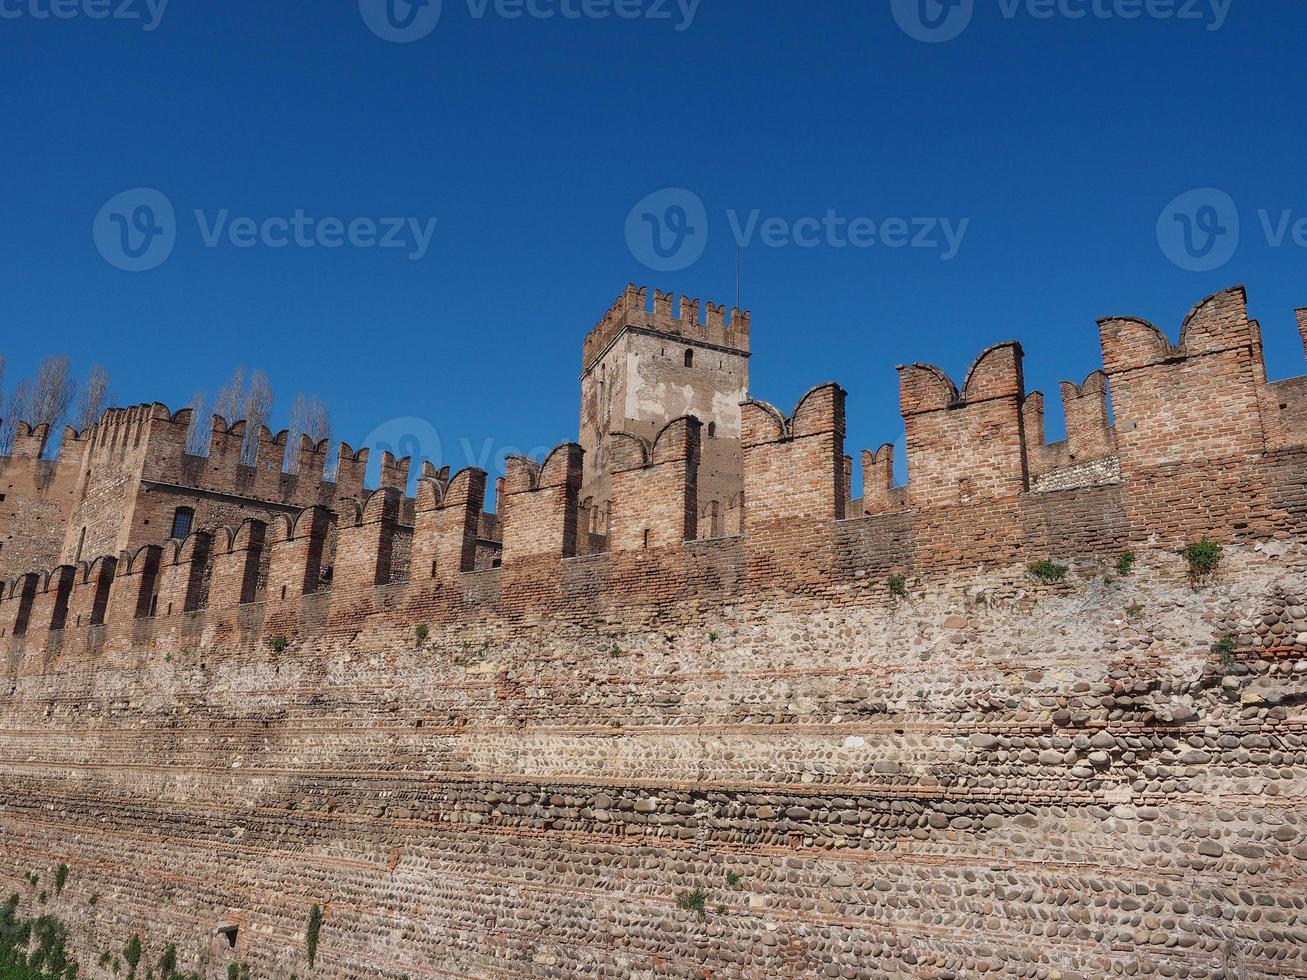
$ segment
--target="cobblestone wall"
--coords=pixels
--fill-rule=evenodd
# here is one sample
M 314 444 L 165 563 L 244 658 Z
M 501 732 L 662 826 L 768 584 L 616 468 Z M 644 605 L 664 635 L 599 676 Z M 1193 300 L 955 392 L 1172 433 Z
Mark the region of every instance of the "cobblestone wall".
M 150 957 L 175 942 L 182 968 L 219 978 L 236 961 L 263 977 L 636 976 L 1299 976 L 1307 974 L 1306 861 L 1307 552 L 1295 541 L 1230 550 L 1215 581 L 1195 591 L 1177 556 L 1144 555 L 1124 578 L 1107 561 L 1085 560 L 1053 586 L 1012 567 L 958 580 L 911 580 L 906 598 L 856 597 L 836 610 L 802 602 L 668 611 L 665 624 L 636 616 L 587 625 L 481 623 L 475 626 L 297 642 L 284 650 L 170 642 L 146 660 L 106 651 L 10 673 L 3 696 L 0 875 L 33 908 L 55 908 L 73 928 L 84 977 L 111 975 L 95 961 L 139 933 Z M 41 904 L 27 874 L 47 880 L 61 861 L 70 867 L 64 893 Z M 307 970 L 304 933 L 313 904 L 325 914 L 314 971 Z M 238 924 L 235 949 L 215 929 Z

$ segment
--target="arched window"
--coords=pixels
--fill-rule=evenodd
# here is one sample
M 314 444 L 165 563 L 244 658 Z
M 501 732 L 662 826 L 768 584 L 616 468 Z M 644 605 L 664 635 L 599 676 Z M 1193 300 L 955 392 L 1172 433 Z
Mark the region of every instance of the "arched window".
M 716 422 L 710 422 L 707 427 L 707 435 L 709 439 L 715 438 L 716 434 Z
M 193 509 L 188 507 L 180 507 L 175 509 L 170 537 L 174 539 L 185 539 L 191 531 L 195 513 Z
M 694 351 L 691 349 L 687 349 L 684 354 L 684 366 L 688 368 L 693 367 L 694 355 Z

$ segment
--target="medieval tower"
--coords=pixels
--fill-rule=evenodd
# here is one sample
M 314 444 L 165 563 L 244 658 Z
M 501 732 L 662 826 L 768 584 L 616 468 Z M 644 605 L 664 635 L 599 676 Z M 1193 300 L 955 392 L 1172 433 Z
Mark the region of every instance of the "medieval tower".
M 647 290 L 630 284 L 584 342 L 581 382 L 580 443 L 584 450 L 581 524 L 592 537 L 602 539 L 608 532 L 612 460 L 611 437 L 624 432 L 652 447 L 664 425 L 689 415 L 701 421 L 697 504 L 700 538 L 738 532 L 738 516 L 731 529 L 730 512 L 738 515 L 743 485 L 741 442 L 741 403 L 747 399 L 750 315 L 733 309 L 728 322 L 725 307 L 708 302 L 701 320 L 701 301 L 683 298 L 675 311 L 673 294 L 654 291 L 652 312 L 647 307 Z

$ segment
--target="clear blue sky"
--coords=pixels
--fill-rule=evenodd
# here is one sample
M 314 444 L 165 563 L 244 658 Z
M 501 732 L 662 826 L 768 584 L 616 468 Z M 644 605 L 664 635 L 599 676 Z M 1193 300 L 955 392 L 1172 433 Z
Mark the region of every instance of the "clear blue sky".
M 423 40 L 391 44 L 368 27 L 357 0 L 171 0 L 155 25 L 145 0 L 130 3 L 143 20 L 92 19 L 97 0 L 71 0 L 71 19 L 41 18 L 52 0 L 0 0 L 0 121 L 4 146 L 1 318 L 10 383 L 49 352 L 69 352 L 80 374 L 95 359 L 109 367 L 120 403 L 160 400 L 179 408 L 198 387 L 213 392 L 237 363 L 266 369 L 278 394 L 278 428 L 295 392 L 321 393 L 332 409 L 336 436 L 355 444 L 392 418 L 428 419 L 456 469 L 485 446 L 528 450 L 576 437 L 580 340 L 628 281 L 733 303 L 736 251 L 728 211 L 767 218 L 970 219 L 955 257 L 909 247 L 767 247 L 757 237 L 744 254 L 744 305 L 753 311 L 752 393 L 789 411 L 806 388 L 832 378 L 849 389 L 849 451 L 899 438 L 895 363 L 934 361 L 959 380 L 983 346 L 1014 337 L 1026 346 L 1027 386 L 1049 394 L 1050 437 L 1062 429 L 1056 385 L 1098 367 L 1097 316 L 1143 314 L 1175 336 L 1182 315 L 1203 295 L 1242 281 L 1264 330 L 1272 378 L 1303 373 L 1292 308 L 1307 304 L 1307 247 L 1269 244 L 1257 212 L 1307 218 L 1302 40 L 1307 34 L 1307 5 L 1233 0 L 1217 31 L 1211 0 L 1194 4 L 1201 20 L 1120 17 L 1132 0 L 1096 0 L 1111 17 L 1049 18 L 1018 0 L 976 0 L 971 24 L 953 41 L 923 44 L 899 26 L 889 1 L 701 0 L 690 23 L 672 0 L 668 19 L 504 18 L 478 0 L 445 0 L 439 23 Z M 407 249 L 206 246 L 193 211 L 240 217 L 438 218 L 428 252 L 415 262 Z M 114 195 L 139 186 L 159 190 L 177 208 L 176 249 L 160 267 L 137 274 L 114 268 L 95 248 L 92 222 Z M 624 225 L 636 201 L 667 186 L 690 189 L 705 204 L 708 234 L 702 258 L 679 272 L 652 272 L 628 248 Z M 1204 186 L 1228 193 L 1243 227 L 1238 251 L 1220 269 L 1180 269 L 1158 245 L 1158 217 L 1178 194 Z M 655 0 L 624 0 L 645 15 Z

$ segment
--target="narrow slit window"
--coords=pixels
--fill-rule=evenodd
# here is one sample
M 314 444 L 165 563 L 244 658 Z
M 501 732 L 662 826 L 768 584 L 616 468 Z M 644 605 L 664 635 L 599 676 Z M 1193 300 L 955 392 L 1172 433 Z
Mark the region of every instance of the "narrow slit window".
M 193 523 L 195 511 L 188 507 L 179 507 L 174 513 L 170 537 L 174 539 L 185 539 L 190 533 Z

